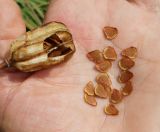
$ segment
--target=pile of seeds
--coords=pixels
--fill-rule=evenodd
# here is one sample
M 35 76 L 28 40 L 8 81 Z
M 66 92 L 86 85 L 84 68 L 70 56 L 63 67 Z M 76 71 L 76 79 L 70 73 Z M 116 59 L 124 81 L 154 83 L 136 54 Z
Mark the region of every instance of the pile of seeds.
M 107 46 L 103 51 L 97 50 L 92 51 L 87 54 L 88 59 L 95 63 L 95 69 L 100 72 L 96 77 L 96 86 L 94 86 L 93 82 L 89 81 L 86 85 L 84 89 L 84 99 L 86 103 L 90 105 L 95 106 L 97 105 L 96 97 L 102 98 L 104 99 L 108 98 L 109 100 L 109 104 L 105 106 L 104 111 L 107 115 L 118 115 L 119 112 L 115 105 L 116 104 L 120 103 L 124 97 L 129 95 L 130 94 L 131 94 L 133 88 L 131 80 L 133 78 L 133 74 L 130 70 L 135 64 L 135 59 L 137 55 L 137 48 L 133 47 L 125 48 L 127 49 L 122 50 L 121 55 L 122 56 L 118 63 L 118 65 L 120 69 L 120 74 L 118 77 L 118 82 L 123 84 L 124 85 L 120 90 L 113 88 L 111 79 L 110 78 L 108 74 L 109 69 L 111 69 L 112 65 L 112 64 L 117 58 L 117 54 L 114 48 L 110 46 Z M 118 35 L 118 31 L 117 28 L 111 27 L 104 27 L 104 33 L 106 37 L 106 39 L 110 40 L 114 39 Z

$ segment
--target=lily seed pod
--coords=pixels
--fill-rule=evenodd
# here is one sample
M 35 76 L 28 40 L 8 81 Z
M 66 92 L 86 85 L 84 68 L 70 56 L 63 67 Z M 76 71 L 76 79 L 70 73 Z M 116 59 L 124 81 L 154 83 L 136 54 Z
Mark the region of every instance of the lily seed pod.
M 129 71 L 122 71 L 120 77 L 119 75 L 118 79 L 120 83 L 124 83 L 128 82 L 132 77 L 133 79 L 133 73 Z
M 85 87 L 84 90 L 85 93 L 91 96 L 95 95 L 94 94 L 94 89 L 95 89 L 92 81 L 89 81 Z
M 125 56 L 129 58 L 134 59 L 137 57 L 137 52 L 138 52 L 136 47 L 130 47 L 125 49 L 121 52 L 122 57 L 123 56 Z
M 127 70 L 131 68 L 135 65 L 135 62 L 131 59 L 127 57 L 123 57 L 119 62 L 118 65 L 119 63 L 119 68 L 122 70 Z
M 36 30 L 26 32 L 26 34 L 22 35 L 22 36 L 11 43 L 10 54 L 6 61 L 8 66 L 14 67 L 24 72 L 31 72 L 43 69 L 53 65 L 58 64 L 65 61 L 66 60 L 75 52 L 75 48 L 71 34 L 67 28 L 63 23 L 56 22 L 52 22 L 35 29 Z
M 133 89 L 133 86 L 131 81 L 128 81 L 122 89 L 122 93 L 125 97 L 126 96 L 130 95 Z
M 118 89 L 113 89 L 110 96 L 110 102 L 116 104 L 120 102 L 121 102 L 123 96 L 122 95 L 121 91 L 117 90 Z
M 117 37 L 118 33 L 118 29 L 114 27 L 106 26 L 106 28 L 105 26 L 103 30 L 106 38 L 106 39 L 111 40 L 112 40 Z
M 88 95 L 85 93 L 84 95 L 84 99 L 86 103 L 90 105 L 95 106 L 97 105 L 97 100 L 96 102 L 95 96 L 92 96 Z
M 112 104 L 110 104 L 104 108 L 104 111 L 106 115 L 118 115 L 119 113 L 118 109 Z
M 110 46 L 106 47 L 103 51 L 103 55 L 105 59 L 114 61 L 115 60 L 117 59 L 117 54 L 114 48 Z

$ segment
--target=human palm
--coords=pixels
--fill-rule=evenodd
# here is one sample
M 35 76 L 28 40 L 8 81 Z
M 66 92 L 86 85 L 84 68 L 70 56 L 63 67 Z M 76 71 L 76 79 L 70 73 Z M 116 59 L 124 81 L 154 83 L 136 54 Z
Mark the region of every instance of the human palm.
M 67 62 L 51 68 L 31 74 L 26 74 L 19 72 L 11 72 L 1 71 L 0 102 L 0 117 L 1 131 L 10 132 L 57 132 L 110 132 L 160 132 L 159 122 L 160 123 L 159 113 L 160 109 L 159 82 L 160 78 L 159 59 L 160 46 L 158 44 L 160 40 L 158 34 L 160 30 L 160 23 L 159 25 L 160 16 L 157 11 L 160 6 L 153 1 L 151 2 L 143 0 L 142 3 L 130 2 L 123 0 L 103 0 L 99 1 L 91 0 L 61 0 L 57 1 L 51 2 L 46 18 L 45 22 L 54 21 L 61 21 L 65 23 L 72 32 L 76 47 L 76 52 L 71 59 Z M 102 49 L 108 45 L 111 45 L 115 47 L 117 51 L 130 46 L 135 46 L 139 49 L 139 54 L 136 61 L 136 65 L 132 70 L 135 76 L 133 80 L 134 88 L 132 95 L 123 100 L 123 102 L 117 106 L 119 108 L 120 112 L 119 116 L 114 117 L 106 116 L 103 112 L 103 107 L 107 104 L 106 101 L 98 100 L 98 106 L 94 108 L 88 105 L 83 102 L 83 87 L 89 80 L 93 80 L 98 73 L 93 69 L 94 65 L 86 58 L 86 53 L 95 49 Z M 16 14 L 14 18 L 20 19 L 14 27 L 17 32 L 9 31 L 5 32 L 8 26 L 5 22 L 1 21 L 3 29 L 3 34 L 0 34 L 1 39 L 0 47 L 5 48 L 4 43 L 8 44 L 8 39 L 12 39 L 14 38 L 24 31 L 23 23 L 18 13 L 16 5 L 9 0 L 8 1 L 13 8 L 11 12 Z M 102 28 L 107 25 L 114 26 L 119 29 L 119 35 L 112 43 L 104 39 Z M 120 86 L 115 81 L 118 74 L 118 69 L 115 65 L 110 72 L 112 76 L 114 88 Z M 13 17 L 10 17 L 8 21 L 12 24 Z M 0 5 L 7 6 L 4 1 Z

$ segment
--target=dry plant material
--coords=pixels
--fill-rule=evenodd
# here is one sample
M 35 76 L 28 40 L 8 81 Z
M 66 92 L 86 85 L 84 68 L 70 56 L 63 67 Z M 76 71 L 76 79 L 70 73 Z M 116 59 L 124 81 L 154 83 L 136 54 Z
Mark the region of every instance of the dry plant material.
M 86 103 L 90 105 L 95 106 L 97 105 L 97 100 L 96 102 L 95 96 L 91 96 L 85 93 L 84 95 L 84 99 Z
M 137 52 L 138 52 L 136 47 L 130 47 L 128 48 L 123 50 L 121 53 L 122 56 L 125 56 L 129 58 L 134 59 L 137 57 Z
M 95 89 L 95 94 L 99 97 L 103 98 L 107 98 L 108 96 L 108 94 L 105 88 L 100 84 L 98 84 Z
M 110 104 L 108 105 L 104 108 L 104 111 L 107 116 L 108 115 L 118 115 L 119 113 L 118 109 L 114 106 L 116 105 Z
M 106 47 L 103 51 L 103 55 L 105 59 L 114 61 L 115 60 L 117 59 L 117 54 L 114 48 L 110 46 Z
M 121 91 L 117 90 L 118 89 L 113 89 L 110 96 L 110 102 L 116 104 L 120 102 L 121 102 L 123 96 L 122 95 Z
M 118 33 L 118 29 L 114 27 L 106 26 L 106 28 L 105 26 L 103 30 L 106 38 L 106 39 L 111 40 L 112 40 L 117 37 Z
M 122 93 L 125 97 L 126 96 L 130 95 L 133 89 L 132 82 L 130 81 L 128 81 L 122 89 Z
M 106 73 L 101 73 L 97 75 L 96 80 L 97 83 L 100 84 L 105 87 L 107 86 L 111 86 L 112 83 L 110 78 L 108 74 Z
M 85 93 L 91 96 L 95 95 L 94 94 L 94 88 L 95 90 L 94 85 L 92 81 L 89 81 L 85 87 L 84 90 Z
M 129 71 L 122 71 L 120 76 L 118 77 L 118 81 L 121 83 L 125 83 L 128 82 L 132 77 L 133 79 L 133 73 Z
M 127 70 L 131 68 L 135 65 L 135 62 L 131 59 L 127 57 L 123 57 L 119 62 L 119 66 L 121 70 Z
M 102 53 L 98 50 L 96 50 L 89 52 L 87 55 L 88 59 L 94 62 L 94 63 L 98 63 L 96 64 L 103 62 L 104 60 Z
M 95 65 L 97 66 L 95 66 L 98 71 L 102 73 L 105 73 L 106 72 L 111 68 L 112 64 L 111 62 L 106 60 L 107 61 L 104 61 L 98 64 Z

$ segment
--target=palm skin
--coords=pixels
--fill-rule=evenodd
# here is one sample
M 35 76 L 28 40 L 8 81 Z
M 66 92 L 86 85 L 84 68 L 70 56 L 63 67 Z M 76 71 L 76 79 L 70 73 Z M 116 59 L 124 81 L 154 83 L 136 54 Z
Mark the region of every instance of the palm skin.
M 160 28 L 159 21 L 160 17 L 157 11 L 158 7 L 154 8 L 156 6 L 153 0 L 152 2 L 142 0 L 142 3 L 130 2 L 123 0 L 101 0 L 101 2 L 93 0 L 71 0 L 52 1 L 49 7 L 45 22 L 54 21 L 54 20 L 64 22 L 70 29 L 74 38 L 77 51 L 68 62 L 49 69 L 37 72 L 33 74 L 24 74 L 19 72 L 13 73 L 1 71 L 0 102 L 0 117 L 1 131 L 10 132 L 95 132 L 160 132 L 159 122 L 160 123 L 159 113 L 160 109 L 159 82 L 160 78 L 159 59 L 160 46 L 158 44 L 160 39 L 158 35 Z M 93 69 L 94 65 L 86 57 L 86 52 L 96 49 L 102 49 L 108 45 L 111 45 L 115 47 L 117 51 L 130 46 L 134 46 L 138 47 L 139 53 L 138 57 L 136 61 L 136 65 L 132 70 L 135 75 L 133 80 L 134 88 L 132 95 L 123 100 L 123 102 L 117 106 L 120 111 L 120 115 L 116 117 L 105 116 L 103 112 L 103 107 L 107 104 L 105 100 L 98 100 L 98 106 L 94 108 L 88 105 L 83 102 L 83 87 L 89 80 L 93 80 L 98 73 Z M 104 39 L 102 28 L 107 25 L 114 26 L 119 29 L 119 35 L 112 43 Z M 115 81 L 118 74 L 118 69 L 115 65 L 110 72 L 112 76 L 114 88 L 120 86 Z M 17 36 L 24 31 L 23 22 L 19 22 L 16 28 L 21 30 L 15 35 Z M 6 36 L 1 35 L 1 39 L 8 39 L 6 32 Z M 11 5 L 16 6 L 11 1 Z M 21 29 L 18 25 L 23 25 Z M 1 42 L 1 47 L 3 43 Z

